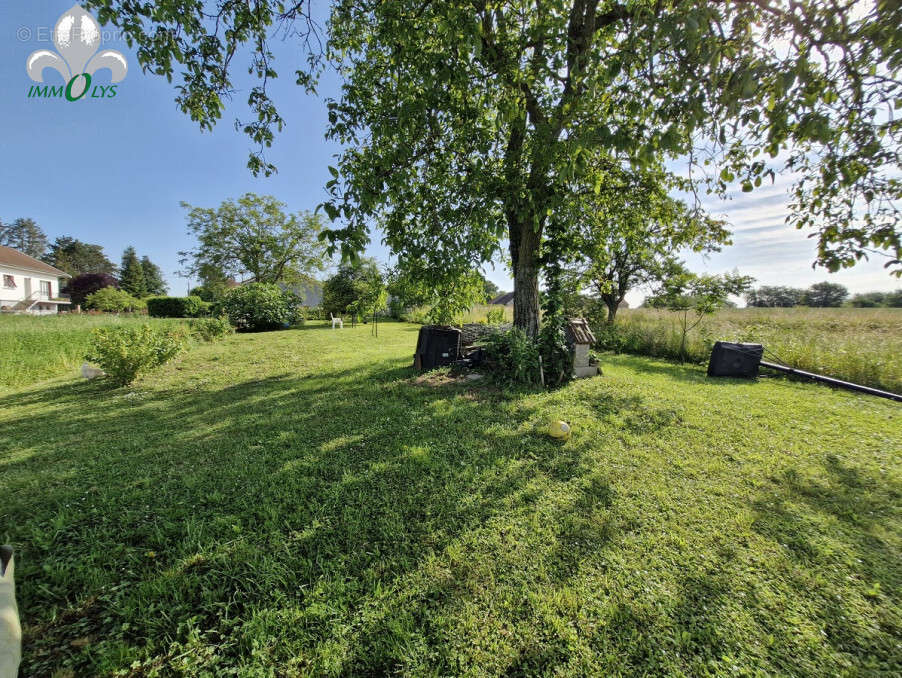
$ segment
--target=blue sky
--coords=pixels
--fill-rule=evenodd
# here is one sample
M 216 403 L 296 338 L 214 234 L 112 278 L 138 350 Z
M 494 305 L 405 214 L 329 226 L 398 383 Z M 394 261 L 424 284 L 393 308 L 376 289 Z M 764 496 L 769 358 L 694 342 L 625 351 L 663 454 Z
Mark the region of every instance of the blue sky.
M 239 91 L 215 131 L 204 133 L 174 106 L 174 87 L 162 78 L 142 74 L 132 50 L 110 30 L 104 30 L 104 48 L 120 50 L 129 60 L 129 71 L 113 99 L 69 101 L 26 97 L 32 83 L 25 71 L 25 59 L 36 49 L 54 49 L 49 34 L 58 17 L 72 5 L 72 0 L 31 0 L 0 3 L 0 118 L 4 130 L 0 143 L 0 221 L 32 216 L 52 239 L 65 234 L 102 245 L 116 263 L 128 244 L 163 267 L 172 293 L 184 293 L 189 283 L 178 276 L 178 251 L 192 246 L 180 201 L 207 207 L 247 192 L 273 194 L 295 211 L 313 208 L 325 198 L 323 189 L 337 146 L 325 141 L 326 117 L 324 98 L 337 94 L 339 82 L 328 74 L 320 84 L 318 98 L 305 95 L 290 76 L 297 51 L 289 41 L 277 49 L 277 69 L 283 74 L 272 89 L 287 125 L 266 155 L 280 170 L 271 178 L 254 178 L 245 167 L 250 142 L 232 126 L 236 117 L 246 116 L 246 91 Z M 787 180 L 725 202 L 715 201 L 705 204 L 712 213 L 725 216 L 734 228 L 734 245 L 706 259 L 691 254 L 685 258 L 694 271 L 720 272 L 736 268 L 766 284 L 806 285 L 827 279 L 847 285 L 853 292 L 900 287 L 902 283 L 888 275 L 877 260 L 831 276 L 824 269 L 811 270 L 815 247 L 805 234 L 785 225 Z M 486 272 L 502 289 L 512 289 L 510 278 L 502 265 Z M 390 256 L 375 233 L 368 253 L 385 262 Z M 62 78 L 48 69 L 45 76 L 47 84 L 61 84 Z M 109 71 L 100 71 L 95 82 L 104 85 L 109 82 Z M 641 299 L 641 291 L 628 296 L 631 303 Z

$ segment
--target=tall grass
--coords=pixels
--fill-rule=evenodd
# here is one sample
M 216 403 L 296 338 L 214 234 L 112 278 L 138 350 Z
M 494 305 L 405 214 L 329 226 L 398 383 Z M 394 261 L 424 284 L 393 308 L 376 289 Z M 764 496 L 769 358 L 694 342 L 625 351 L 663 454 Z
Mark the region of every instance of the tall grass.
M 482 323 L 487 321 L 488 313 L 493 310 L 496 314 L 499 309 L 503 314 L 505 323 L 513 323 L 513 306 L 508 306 L 485 304 L 472 306 L 467 312 L 459 314 L 455 317 L 453 323 L 457 325 L 473 323 Z M 426 306 L 412 308 L 402 315 L 402 319 L 411 322 L 424 324 L 428 322 L 427 318 L 430 308 Z
M 788 309 L 733 309 L 721 311 L 703 321 L 697 329 L 688 334 L 687 355 L 690 362 L 703 363 L 708 360 L 713 343 L 718 340 L 762 343 L 768 359 L 802 369 L 897 392 L 902 392 L 902 309 L 816 308 L 792 308 Z M 613 328 L 599 322 L 594 324 L 599 348 L 654 357 L 678 359 L 681 335 L 676 315 L 664 310 L 636 309 L 619 312 Z
M 42 316 L 16 315 L 0 315 L 0 389 L 21 386 L 68 373 L 75 374 L 82 362 L 90 341 L 91 331 L 96 327 L 116 325 L 172 325 L 184 322 L 180 320 L 151 318 L 145 315 L 86 315 L 73 314 Z

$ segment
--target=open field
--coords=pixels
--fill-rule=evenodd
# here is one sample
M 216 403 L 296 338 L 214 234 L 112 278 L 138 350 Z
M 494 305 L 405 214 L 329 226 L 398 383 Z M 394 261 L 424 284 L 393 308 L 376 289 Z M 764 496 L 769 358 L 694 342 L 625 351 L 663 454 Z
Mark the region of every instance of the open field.
M 101 383 L 62 378 L 0 395 L 0 540 L 14 543 L 25 639 L 24 676 L 292 676 L 296 675 L 655 676 L 897 675 L 901 671 L 902 605 L 902 409 L 892 402 L 781 379 L 707 381 L 703 369 L 629 356 L 606 356 L 605 375 L 551 393 L 501 392 L 487 385 L 462 386 L 441 373 L 416 378 L 409 367 L 418 327 L 399 323 L 380 324 L 378 339 L 364 326 L 333 331 L 318 323 L 298 330 L 234 336 L 193 349 L 130 388 L 110 390 Z M 562 445 L 541 433 L 551 415 L 572 421 L 575 435 Z
M 96 327 L 113 325 L 176 324 L 183 321 L 177 320 L 150 318 L 145 315 L 105 315 L 71 314 L 47 316 L 35 316 L 3 314 L 0 319 L 0 389 L 26 385 L 45 379 L 66 374 L 76 374 L 90 343 L 91 331 Z
M 767 351 L 766 359 L 787 364 L 802 369 L 897 392 L 902 392 L 902 309 L 813 308 L 762 309 L 748 308 L 721 311 L 703 321 L 701 326 L 690 333 L 688 345 L 689 360 L 706 364 L 714 341 L 720 340 L 762 343 Z M 613 335 L 601 325 L 595 326 L 604 348 L 653 357 L 678 358 L 680 335 L 675 314 L 662 310 L 636 309 L 619 311 Z

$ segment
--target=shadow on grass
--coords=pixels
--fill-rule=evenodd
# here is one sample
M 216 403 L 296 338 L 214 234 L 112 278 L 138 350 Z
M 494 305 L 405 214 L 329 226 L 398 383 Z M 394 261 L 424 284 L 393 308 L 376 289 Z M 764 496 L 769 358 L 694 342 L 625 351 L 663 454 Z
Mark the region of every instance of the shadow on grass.
M 669 361 L 665 358 L 651 358 L 639 357 L 627 354 L 616 354 L 618 363 L 624 365 L 641 374 L 647 374 L 657 376 L 664 376 L 674 380 L 696 383 L 748 383 L 744 380 L 709 380 L 706 376 L 705 366 L 688 363 L 680 363 L 676 361 Z M 602 369 L 604 366 L 604 360 L 602 360 Z
M 151 666 L 170 666 L 177 654 L 183 672 L 229 671 L 255 657 L 263 664 L 301 671 L 303 664 L 350 675 L 391 673 L 405 661 L 404 645 L 415 640 L 433 645 L 438 665 L 454 663 L 441 655 L 443 640 L 428 623 L 428 615 L 459 608 L 468 597 L 459 579 L 429 576 L 428 562 L 515 505 L 534 506 L 548 489 L 533 483 L 537 474 L 554 483 L 578 481 L 590 470 L 546 438 L 509 430 L 483 392 L 460 387 L 425 388 L 412 383 L 406 358 L 312 375 L 282 374 L 240 382 L 215 391 L 167 389 L 110 389 L 101 382 L 71 382 L 0 398 L 0 408 L 32 406 L 34 414 L 6 422 L 0 432 L 0 448 L 15 451 L 0 460 L 7 501 L 2 505 L 2 523 L 19 552 L 20 606 L 26 629 L 24 675 L 48 675 L 63 665 L 82 675 L 106 674 L 139 661 L 135 676 Z M 606 511 L 611 492 L 602 478 L 584 483 L 585 504 Z M 582 548 L 604 548 L 610 530 L 572 523 Z M 579 549 L 551 556 L 562 579 L 579 563 Z
M 754 502 L 756 531 L 784 548 L 798 566 L 788 567 L 782 577 L 791 592 L 790 600 L 813 598 L 820 603 L 814 611 L 825 638 L 837 652 L 864 659 L 864 669 L 894 674 L 902 670 L 902 662 L 895 642 L 902 634 L 902 620 L 881 615 L 876 625 L 874 603 L 880 602 L 898 608 L 902 600 L 899 593 L 902 582 L 902 556 L 887 540 L 884 529 L 895 517 L 902 494 L 902 485 L 886 476 L 877 477 L 850 466 L 833 455 L 827 455 L 823 462 L 824 475 L 815 479 L 791 468 L 772 480 L 772 488 Z M 792 670 L 811 675 L 811 660 L 798 650 L 792 627 L 788 624 L 772 632 L 775 639 L 772 655 L 795 656 L 799 663 Z M 812 577 L 810 572 L 845 572 L 843 589 L 835 585 L 835 578 Z M 896 657 L 889 663 L 877 657 Z
M 0 432 L 0 472 L 6 498 L 0 522 L 19 551 L 19 593 L 26 634 L 24 675 L 49 675 L 62 666 L 79 675 L 107 675 L 137 663 L 131 675 L 327 674 L 352 676 L 403 673 L 490 673 L 452 633 L 471 623 L 525 635 L 510 639 L 495 674 L 549 675 L 573 659 L 568 598 L 586 570 L 604 571 L 610 545 L 643 529 L 611 482 L 578 445 L 560 446 L 528 426 L 541 405 L 504 397 L 492 389 L 449 384 L 435 387 L 417 384 L 407 356 L 313 374 L 282 373 L 210 390 L 155 386 L 108 390 L 98 382 L 71 382 L 0 398 L 0 409 L 31 406 L 33 414 L 5 421 Z M 611 571 L 611 578 L 628 581 L 635 594 L 598 608 L 587 642 L 612 673 L 665 674 L 675 667 L 667 658 L 681 652 L 685 676 L 718 671 L 728 656 L 749 656 L 730 627 L 729 606 L 739 605 L 774 637 L 770 664 L 797 675 L 814 676 L 821 670 L 794 646 L 793 619 L 822 621 L 834 646 L 856 659 L 893 657 L 893 629 L 873 632 L 839 596 L 845 590 L 825 591 L 823 608 L 774 612 L 768 619 L 752 597 L 736 602 L 749 567 L 739 548 L 722 548 L 713 559 L 675 563 L 673 587 L 656 600 L 648 593 L 641 573 Z M 852 548 L 870 588 L 879 582 L 882 595 L 898 595 L 898 557 L 873 531 L 900 496 L 900 489 L 828 457 L 828 482 L 788 473 L 755 503 L 755 531 L 773 541 L 787 544 L 792 557 L 816 569 L 837 566 L 818 529 L 817 516 L 840 522 L 841 549 Z M 643 398 L 585 385 L 581 405 L 646 436 L 679 422 L 680 412 Z M 810 567 L 775 574 L 791 588 L 789 600 L 811 604 Z

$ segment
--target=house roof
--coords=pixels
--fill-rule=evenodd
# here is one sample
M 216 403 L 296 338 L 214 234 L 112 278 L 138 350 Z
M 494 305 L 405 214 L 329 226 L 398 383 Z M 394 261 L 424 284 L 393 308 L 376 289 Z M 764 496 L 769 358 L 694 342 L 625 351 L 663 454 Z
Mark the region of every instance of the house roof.
M 508 293 L 504 293 L 491 300 L 490 304 L 495 305 L 507 305 L 513 302 L 514 295 L 513 291 Z
M 12 248 L 0 245 L 0 266 L 6 266 L 43 273 L 58 277 L 71 277 L 70 275 L 44 262 L 32 257 Z

